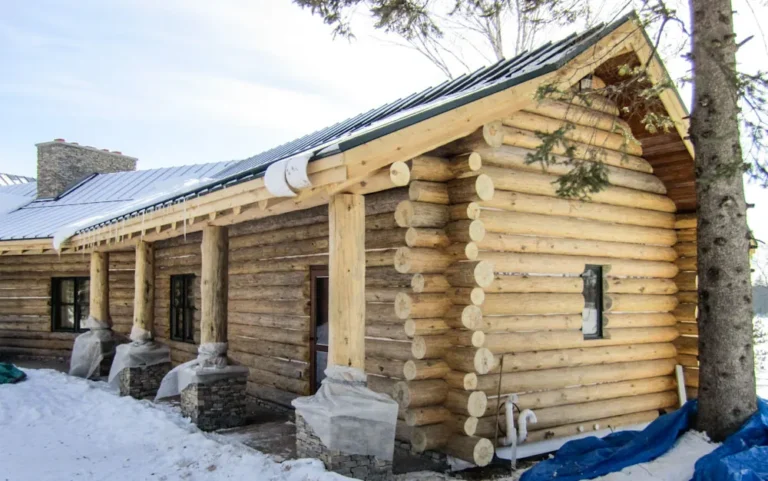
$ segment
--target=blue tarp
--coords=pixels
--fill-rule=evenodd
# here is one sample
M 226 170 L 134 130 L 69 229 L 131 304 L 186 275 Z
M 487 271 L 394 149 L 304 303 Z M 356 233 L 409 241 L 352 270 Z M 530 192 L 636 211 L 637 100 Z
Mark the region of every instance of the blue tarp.
M 568 442 L 550 459 L 539 463 L 523 474 L 520 481 L 574 481 L 599 477 L 635 464 L 651 461 L 668 451 L 675 443 L 680 435 L 688 429 L 697 411 L 697 404 L 695 400 L 687 403 L 677 411 L 658 418 L 642 431 L 625 431 L 614 433 L 603 438 L 591 437 Z M 768 402 L 758 398 L 758 410 L 739 431 L 727 439 L 724 444 L 697 462 L 693 481 L 749 481 L 768 480 Z

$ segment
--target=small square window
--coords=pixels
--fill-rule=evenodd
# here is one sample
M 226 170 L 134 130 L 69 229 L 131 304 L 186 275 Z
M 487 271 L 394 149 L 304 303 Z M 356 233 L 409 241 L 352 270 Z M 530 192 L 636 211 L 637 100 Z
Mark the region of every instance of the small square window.
M 65 278 L 52 278 L 52 297 L 51 301 L 52 331 L 79 332 L 86 330 L 83 325 L 89 314 L 89 293 L 90 281 L 88 277 L 69 277 Z
M 170 322 L 170 339 L 185 342 L 194 343 L 194 313 L 195 309 L 194 302 L 194 290 L 195 276 L 191 274 L 179 275 L 171 276 Z
M 603 339 L 603 327 L 602 323 L 603 311 L 603 266 L 597 265 L 586 265 L 585 270 L 581 275 L 584 284 L 583 293 L 585 304 L 582 315 L 582 330 L 584 339 Z

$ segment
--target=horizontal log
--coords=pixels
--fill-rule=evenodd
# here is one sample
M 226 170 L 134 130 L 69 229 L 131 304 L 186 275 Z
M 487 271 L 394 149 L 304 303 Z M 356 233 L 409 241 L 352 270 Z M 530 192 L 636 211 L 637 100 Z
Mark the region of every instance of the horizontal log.
M 407 229 L 397 228 L 391 229 L 377 231 L 366 235 L 365 245 L 367 250 L 387 248 L 397 248 L 406 245 L 405 239 L 407 233 Z
M 247 384 L 246 390 L 247 394 L 272 403 L 286 407 L 291 407 L 291 401 L 300 396 L 300 394 L 284 391 L 270 386 L 249 381 Z
M 698 303 L 698 291 L 692 291 L 690 292 L 678 292 L 676 295 L 680 304 L 690 303 L 694 304 Z
M 385 359 L 370 357 L 366 357 L 365 364 L 365 369 L 367 373 L 372 373 L 377 375 L 384 376 L 391 378 L 397 378 L 402 379 L 404 375 L 404 361 L 398 360 Z
M 451 370 L 447 363 L 441 360 L 410 360 L 405 362 L 402 371 L 405 378 L 410 381 L 416 380 L 435 379 L 441 379 L 447 375 Z
M 533 235 L 542 236 L 639 244 L 647 244 L 671 246 L 677 242 L 676 234 L 673 229 L 613 224 L 605 222 L 547 215 L 493 210 L 481 210 L 480 219 L 483 223 L 487 232 L 492 232 L 504 234 Z
M 698 276 L 696 272 L 680 272 L 673 280 L 681 291 L 697 291 L 698 287 Z
M 481 324 L 478 328 L 488 332 L 507 332 L 540 331 L 580 330 L 582 326 L 582 314 L 574 315 L 523 315 L 501 316 L 484 316 Z
M 412 294 L 402 291 L 396 295 L 394 306 L 395 315 L 400 319 L 417 318 L 438 318 L 444 316 L 448 312 L 452 305 L 450 297 L 439 294 Z
M 396 252 L 394 258 L 394 265 L 397 271 L 401 273 L 440 273 L 446 270 L 454 261 L 452 257 L 434 249 L 401 247 Z
M 231 339 L 243 338 L 258 339 L 270 342 L 277 342 L 287 344 L 292 344 L 302 346 L 309 343 L 309 330 L 292 330 L 281 328 L 273 328 L 258 326 L 248 326 L 240 324 L 229 324 L 228 334 Z
M 401 288 L 395 287 L 367 287 L 365 290 L 366 302 L 394 303 L 396 296 L 401 290 Z
M 448 421 L 452 418 L 451 412 L 443 407 L 436 406 L 432 407 L 428 407 L 409 409 L 405 410 L 404 421 L 409 426 L 418 426 L 438 424 Z
M 490 371 L 494 365 L 495 361 L 493 353 L 489 350 L 485 348 L 465 347 L 454 347 L 444 353 L 444 359 L 451 368 L 458 371 L 486 373 Z
M 678 330 L 681 335 L 693 336 L 697 336 L 699 335 L 698 331 L 698 327 L 696 323 L 690 322 L 684 323 L 678 323 L 677 326 Z
M 451 327 L 446 323 L 444 319 L 438 318 L 432 319 L 409 319 L 405 321 L 404 328 L 404 332 L 408 337 L 423 336 L 433 336 L 446 333 L 451 330 Z
M 678 240 L 682 242 L 693 242 L 697 241 L 697 229 L 685 229 L 683 230 L 677 230 Z
M 471 219 L 478 219 L 480 214 L 476 209 L 482 208 L 490 208 L 501 209 L 506 211 L 587 219 L 597 221 L 670 229 L 674 223 L 674 214 L 670 213 L 636 208 L 629 206 L 611 205 L 607 203 L 589 202 L 577 199 L 568 199 L 549 195 L 546 191 L 541 195 L 505 190 L 497 190 L 491 199 L 451 207 L 451 218 L 457 217 Z
M 367 302 L 366 305 L 366 310 L 365 314 L 367 323 L 390 323 L 402 325 L 402 321 L 396 317 L 394 310 L 394 302 L 378 303 Z
M 590 347 L 544 351 L 515 353 L 496 356 L 494 362 L 495 367 L 489 372 L 511 372 L 524 371 L 603 364 L 611 364 L 619 362 L 643 361 L 648 360 L 674 358 L 677 353 L 672 343 L 652 343 L 646 344 L 599 347 Z
M 237 364 L 257 368 L 261 370 L 275 373 L 285 377 L 299 379 L 308 379 L 309 373 L 309 364 L 301 362 L 292 361 L 265 356 L 255 355 L 237 351 L 230 348 L 227 354 L 230 360 Z
M 449 213 L 450 215 L 451 221 L 468 220 L 475 220 L 479 219 L 481 209 L 479 204 L 476 202 L 471 202 L 465 203 L 451 205 Z
M 474 176 L 455 180 L 449 182 L 448 187 L 449 199 L 452 204 L 456 204 L 470 202 L 477 200 L 489 200 L 494 197 L 495 187 L 492 177 L 483 173 Z
M 440 335 L 438 336 L 415 336 L 412 341 L 411 352 L 414 359 L 437 359 L 442 358 L 445 352 L 452 347 L 451 338 L 446 335 Z
M 479 254 L 479 249 L 476 243 L 472 242 L 466 243 L 455 243 L 444 249 L 442 249 L 442 252 L 457 261 L 470 260 L 476 260 Z
M 393 388 L 393 399 L 404 409 L 438 405 L 444 402 L 448 393 L 448 386 L 443 380 L 422 380 L 420 381 L 396 382 Z
M 482 221 L 478 220 L 461 220 L 459 221 L 453 221 L 446 225 L 445 230 L 446 234 L 451 241 L 458 243 L 479 242 L 485 237 L 486 233 L 485 227 Z
M 697 256 L 697 244 L 690 242 L 681 242 L 674 245 L 675 252 L 676 251 L 680 257 L 693 257 Z
M 406 287 L 410 286 L 412 276 L 408 274 L 399 273 L 392 264 L 391 266 L 373 267 L 367 267 L 365 272 L 366 276 L 366 287 Z
M 486 411 L 488 403 L 487 395 L 481 391 L 473 391 L 473 392 L 449 389 L 444 402 L 445 408 L 454 413 L 470 416 L 482 416 Z
M 657 360 L 619 363 L 604 365 L 550 369 L 501 374 L 491 374 L 478 376 L 478 389 L 494 395 L 500 389 L 502 394 L 554 389 L 558 389 L 564 386 L 584 385 L 654 377 L 670 375 L 674 370 L 676 363 L 676 359 Z
M 377 338 L 408 341 L 409 338 L 404 331 L 403 326 L 398 324 L 382 323 L 366 323 L 365 330 L 365 334 L 366 338 Z
M 540 99 L 533 105 L 524 110 L 555 119 L 565 120 L 571 123 L 595 127 L 607 131 L 613 132 L 618 128 L 619 131 L 629 128 L 629 125 L 623 120 L 618 117 L 618 109 L 613 105 L 610 113 L 606 113 L 589 107 L 584 107 L 560 100 L 546 99 Z
M 516 235 L 497 233 L 487 233 L 478 244 L 480 250 L 487 251 L 529 253 L 564 255 L 598 256 L 614 258 L 660 261 L 672 261 L 677 257 L 672 247 L 658 246 L 602 241 Z
M 493 458 L 494 452 L 494 447 L 491 441 L 485 438 L 458 436 L 451 436 L 447 443 L 442 447 L 442 451 L 450 455 L 481 467 L 488 465 Z
M 449 340 L 451 345 L 455 346 L 478 347 L 484 346 L 485 342 L 485 333 L 481 331 L 464 330 L 454 329 L 445 335 Z
M 450 285 L 456 287 L 487 287 L 493 282 L 494 276 L 494 267 L 491 262 L 473 261 L 461 262 L 454 263 L 447 268 L 444 274 Z
M 485 298 L 485 291 L 479 287 L 470 288 L 460 287 L 451 287 L 446 293 L 453 304 L 460 305 L 483 305 Z
M 679 354 L 684 354 L 689 355 L 698 356 L 698 337 L 693 337 L 682 336 L 677 338 L 674 342 L 674 344 L 677 349 Z
M 298 271 L 290 272 L 268 272 L 252 274 L 229 275 L 229 285 L 230 289 L 248 288 L 255 286 L 301 286 L 309 281 L 309 276 L 308 272 Z
M 263 232 L 239 236 L 231 236 L 229 240 L 229 247 L 230 251 L 235 251 L 239 249 L 273 245 L 289 241 L 291 242 L 328 237 L 328 226 L 327 222 L 317 224 L 305 225 L 275 230 L 268 232 Z M 196 253 L 199 253 L 200 245 L 196 245 Z M 158 254 L 162 251 L 157 251 Z M 189 246 L 182 246 L 186 248 Z
M 415 427 L 413 428 L 411 436 L 411 448 L 414 453 L 422 453 L 428 450 L 433 451 L 438 450 L 444 446 L 452 436 L 453 432 L 452 428 L 446 423 L 437 424 Z
M 450 287 L 448 280 L 441 274 L 424 274 L 416 273 L 411 279 L 411 288 L 416 293 L 438 293 L 447 291 Z
M 298 317 L 276 314 L 258 314 L 244 313 L 228 311 L 228 322 L 233 325 L 240 325 L 270 328 L 290 329 L 308 331 L 309 329 L 309 316 L 296 316 Z M 155 316 L 158 317 L 167 317 L 165 316 Z
M 659 411 L 653 409 L 624 415 L 607 417 L 580 423 L 569 424 L 541 430 L 529 432 L 526 442 L 530 443 L 544 441 L 555 438 L 564 437 L 575 435 L 580 435 L 586 432 L 602 430 L 606 429 L 615 430 L 620 427 L 649 423 L 659 417 Z
M 477 375 L 474 373 L 468 373 L 457 371 L 449 371 L 444 378 L 445 381 L 451 389 L 461 389 L 470 391 L 476 389 L 477 385 Z
M 485 300 L 481 307 L 484 316 L 489 315 L 505 315 L 516 314 L 520 315 L 539 314 L 580 314 L 584 308 L 584 298 L 582 294 L 540 293 L 490 293 L 485 296 Z
M 679 402 L 676 391 L 669 391 L 661 393 L 647 394 L 609 400 L 605 400 L 579 404 L 538 409 L 536 413 L 537 423 L 532 425 L 532 429 L 539 430 L 566 424 L 576 423 L 588 420 L 634 413 L 651 410 L 657 410 L 674 406 Z
M 234 312 L 272 314 L 276 314 L 292 316 L 300 316 L 309 315 L 309 303 L 307 300 L 283 301 L 245 300 L 231 300 L 228 304 L 228 309 Z
M 438 249 L 447 247 L 450 245 L 451 241 L 443 229 L 421 228 L 410 227 L 405 233 L 405 244 L 409 247 L 421 247 Z
M 310 384 L 308 379 L 297 379 L 281 376 L 273 372 L 262 370 L 257 368 L 249 367 L 249 381 L 273 387 L 273 388 L 302 395 L 310 395 Z
M 540 162 L 528 162 L 528 156 L 534 154 L 533 150 L 505 145 L 497 149 L 489 149 L 483 151 L 486 166 L 492 166 L 528 172 L 540 173 L 544 172 L 561 176 L 573 172 L 574 166 L 567 157 L 556 155 L 549 156 L 553 161 L 544 168 Z M 607 182 L 612 185 L 659 194 L 666 194 L 666 188 L 660 179 L 652 174 L 630 170 L 619 166 L 604 164 L 602 166 L 606 175 Z M 595 164 L 590 161 L 584 161 L 584 167 L 590 167 Z
M 677 307 L 678 302 L 676 297 L 671 295 L 654 295 L 632 294 L 610 294 L 604 297 L 604 312 L 669 312 L 673 310 Z
M 257 288 L 252 287 L 240 288 L 230 288 L 228 291 L 228 297 L 230 301 L 243 300 L 287 300 L 296 301 L 304 299 L 309 300 L 309 284 L 299 286 L 260 286 Z M 112 299 L 112 292 L 110 292 L 110 299 Z
M 669 262 L 616 259 L 602 257 L 553 255 L 537 254 L 508 253 L 480 252 L 480 259 L 490 262 L 496 272 L 509 273 L 569 274 L 582 274 L 586 264 L 610 266 L 609 275 L 620 277 L 639 277 L 672 278 L 677 274 L 678 270 L 674 264 Z
M 368 388 L 375 392 L 385 394 L 391 397 L 393 396 L 393 390 L 396 382 L 398 382 L 397 380 L 392 378 L 374 375 L 367 375 Z
M 672 313 L 677 320 L 681 322 L 690 322 L 694 323 L 697 321 L 698 313 L 698 306 L 695 304 L 680 304 Z
M 482 329 L 483 323 L 483 318 L 482 311 L 479 306 L 470 305 L 464 306 L 454 305 L 445 316 L 445 320 L 448 325 L 455 328 L 462 328 L 474 330 Z
M 449 208 L 444 205 L 423 202 L 403 201 L 397 207 L 395 214 L 395 219 L 398 226 L 406 228 L 413 227 L 440 228 L 444 226 L 450 221 Z
M 659 327 L 674 326 L 677 322 L 674 316 L 670 313 L 606 313 L 603 317 L 603 327 L 614 329 L 626 328 Z
M 604 338 L 596 339 L 585 339 L 580 331 L 539 331 L 523 333 L 514 332 L 486 333 L 484 346 L 495 353 L 512 353 L 591 347 L 613 346 L 627 344 L 640 344 L 664 342 L 671 342 L 680 335 L 675 327 L 652 327 L 650 328 L 638 328 L 604 329 Z
M 674 280 L 666 279 L 639 279 L 625 278 L 607 277 L 605 283 L 605 291 L 612 294 L 635 294 L 658 295 L 671 295 L 677 292 L 678 288 Z
M 422 202 L 446 205 L 450 203 L 447 184 L 439 182 L 412 181 L 409 186 L 409 198 L 411 201 Z
M 392 341 L 373 339 L 366 339 L 365 346 L 367 356 L 383 359 L 399 360 L 404 361 L 412 359 L 411 348 L 411 342 Z
M 538 173 L 525 172 L 495 167 L 484 166 L 479 172 L 493 179 L 494 190 L 499 190 L 554 197 L 557 197 L 557 176 Z M 676 208 L 674 202 L 666 196 L 617 186 L 609 186 L 604 188 L 599 192 L 590 194 L 589 200 L 596 203 L 644 209 L 669 213 L 673 213 Z M 484 199 L 468 195 L 457 199 L 452 196 L 452 203 L 471 202 L 491 199 Z
M 679 214 L 676 216 L 675 229 L 697 229 L 697 218 L 695 213 L 688 213 L 684 214 Z
M 584 160 L 600 162 L 609 165 L 619 166 L 639 172 L 652 173 L 652 168 L 648 162 L 637 156 L 640 152 L 636 143 L 633 151 L 619 151 L 577 141 L 570 139 L 567 146 L 558 143 L 552 147 L 550 153 L 556 155 L 565 155 Z M 544 141 L 533 132 L 519 128 L 504 126 L 501 130 L 503 138 L 503 144 L 531 149 L 537 149 Z M 577 126 L 575 130 L 583 129 Z
M 683 257 L 676 259 L 675 263 L 680 271 L 697 271 L 697 257 L 693 256 L 691 257 Z
M 271 342 L 266 342 L 261 340 L 244 338 L 243 337 L 229 340 L 229 345 L 231 350 L 271 357 L 276 357 L 295 360 L 305 362 L 309 362 L 309 346 L 301 346 Z
M 698 356 L 687 354 L 679 354 L 677 357 L 677 363 L 685 367 L 690 367 L 699 368 L 699 363 Z

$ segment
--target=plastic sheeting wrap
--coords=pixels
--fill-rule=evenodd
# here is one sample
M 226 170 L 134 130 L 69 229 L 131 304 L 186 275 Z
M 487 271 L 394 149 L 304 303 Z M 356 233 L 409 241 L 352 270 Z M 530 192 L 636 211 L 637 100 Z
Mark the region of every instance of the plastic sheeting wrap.
M 88 317 L 83 325 L 90 330 L 80 335 L 74 341 L 70 363 L 69 375 L 90 379 L 98 371 L 101 363 L 106 356 L 114 354 L 116 345 L 124 342 L 124 337 L 112 331 L 109 325 L 92 317 Z
M 330 366 L 325 371 L 326 377 L 315 395 L 295 399 L 291 403 L 327 448 L 350 454 L 371 455 L 381 460 L 392 460 L 398 408 L 398 404 L 387 395 L 374 392 L 366 387 L 367 378 L 363 370 L 342 366 Z
M 658 418 L 642 431 L 626 431 L 614 433 L 603 438 L 590 437 L 568 442 L 550 459 L 540 462 L 524 473 L 520 481 L 542 481 L 554 479 L 564 481 L 590 479 L 621 470 L 626 467 L 653 460 L 665 453 L 674 445 L 680 435 L 688 429 L 697 411 L 697 400 L 692 400 L 676 411 Z M 693 481 L 749 481 L 768 480 L 768 402 L 758 397 L 758 409 L 741 428 L 716 449 L 698 460 L 695 466 Z
M 198 346 L 198 358 L 182 364 L 169 371 L 162 381 L 155 398 L 156 400 L 179 395 L 189 384 L 211 382 L 224 377 L 228 377 L 231 373 L 228 369 L 226 362 L 227 343 L 205 343 Z M 219 372 L 222 376 L 215 376 Z M 200 373 L 205 375 L 197 375 Z
M 758 411 L 752 415 L 738 431 L 726 439 L 722 445 L 707 455 L 699 459 L 695 466 L 693 481 L 751 481 L 768 480 L 768 402 L 758 397 Z
M 135 341 L 130 343 L 117 346 L 115 356 L 109 374 L 108 381 L 110 384 L 119 382 L 119 375 L 124 369 L 131 368 L 144 367 L 171 362 L 170 353 L 170 347 L 153 341 Z

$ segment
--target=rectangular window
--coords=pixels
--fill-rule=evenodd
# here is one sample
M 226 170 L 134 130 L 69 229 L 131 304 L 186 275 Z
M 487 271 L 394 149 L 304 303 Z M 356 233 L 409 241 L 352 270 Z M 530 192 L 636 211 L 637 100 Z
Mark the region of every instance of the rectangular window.
M 179 275 L 171 276 L 170 331 L 170 339 L 185 342 L 194 343 L 194 313 L 195 309 L 194 302 L 194 290 L 195 276 L 192 274 Z
M 51 306 L 53 331 L 78 332 L 85 330 L 83 326 L 84 322 L 89 316 L 89 295 L 90 281 L 88 277 L 63 277 L 61 278 L 52 278 L 52 293 Z
M 313 266 L 310 271 L 311 284 L 310 347 L 310 385 L 312 393 L 316 392 L 325 376 L 324 372 L 327 366 L 328 358 L 329 328 L 329 317 L 328 313 L 329 301 L 329 280 L 327 266 Z
M 585 270 L 581 275 L 584 285 L 583 292 L 585 304 L 582 316 L 582 330 L 584 339 L 599 339 L 603 338 L 603 266 L 597 265 L 586 265 Z

